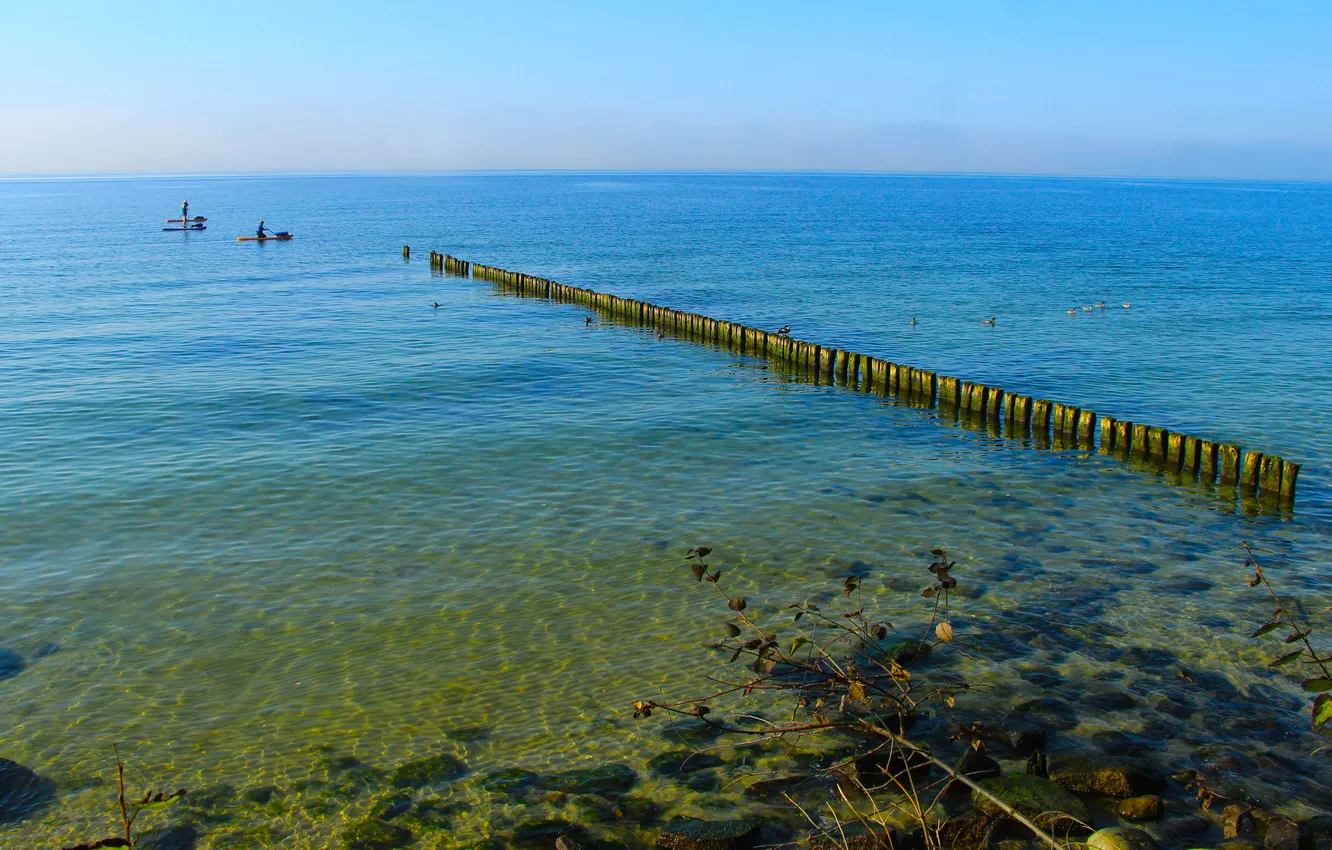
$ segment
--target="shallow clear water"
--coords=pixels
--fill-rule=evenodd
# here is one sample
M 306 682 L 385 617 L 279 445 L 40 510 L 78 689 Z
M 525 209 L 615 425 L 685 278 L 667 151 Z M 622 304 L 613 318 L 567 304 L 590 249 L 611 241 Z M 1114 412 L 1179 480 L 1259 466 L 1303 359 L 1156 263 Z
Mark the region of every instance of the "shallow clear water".
M 1315 612 L 1328 606 L 1330 412 L 1326 363 L 1332 362 L 1332 186 L 893 177 L 543 175 L 412 178 L 229 178 L 0 182 L 0 646 L 24 662 L 0 664 L 0 754 L 54 779 L 59 793 L 51 806 L 0 829 L 5 847 L 89 840 L 110 821 L 111 742 L 119 742 L 136 780 L 205 789 L 279 786 L 266 805 L 226 795 L 199 846 L 323 847 L 383 796 L 383 778 L 336 792 L 339 757 L 386 769 L 443 751 L 468 762 L 468 778 L 433 790 L 458 809 L 417 846 L 467 846 L 513 819 L 554 813 L 484 790 L 484 777 L 507 767 L 541 771 L 624 762 L 643 774 L 639 790 L 669 811 L 697 812 L 712 799 L 644 771 L 646 759 L 675 746 L 657 723 L 631 720 L 628 703 L 661 690 L 693 694 L 717 663 L 704 647 L 721 619 L 679 558 L 700 542 L 763 612 L 836 588 L 848 571 L 870 571 L 895 624 L 910 630 L 929 616 L 917 594 L 932 545 L 949 546 L 965 588 L 956 623 L 972 648 L 955 663 L 1000 705 L 1051 694 L 1079 707 L 1078 737 L 1112 729 L 1135 735 L 1181 765 L 1206 741 L 1271 752 L 1321 782 L 1294 677 L 1263 670 L 1276 645 L 1246 638 L 1269 607 L 1244 585 L 1239 539 L 1264 545 L 1280 585 Z M 1252 511 L 1220 491 L 1165 480 L 1150 468 L 1080 451 L 1041 451 L 892 401 L 791 380 L 765 363 L 585 317 L 583 309 L 502 295 L 485 283 L 430 275 L 429 249 L 763 327 L 790 323 L 796 336 L 1277 453 L 1305 464 L 1295 511 Z M 210 229 L 182 235 L 157 229 L 187 195 Z M 237 244 L 259 216 L 298 237 L 284 244 Z M 1136 694 L 1133 709 L 1098 709 L 1087 691 Z M 1278 723 L 1259 740 L 1240 720 L 1257 705 Z M 1133 307 L 1066 315 L 1067 308 L 1103 300 Z M 728 755 L 756 768 L 780 766 L 780 756 Z M 1167 712 L 1162 693 L 1194 709 Z

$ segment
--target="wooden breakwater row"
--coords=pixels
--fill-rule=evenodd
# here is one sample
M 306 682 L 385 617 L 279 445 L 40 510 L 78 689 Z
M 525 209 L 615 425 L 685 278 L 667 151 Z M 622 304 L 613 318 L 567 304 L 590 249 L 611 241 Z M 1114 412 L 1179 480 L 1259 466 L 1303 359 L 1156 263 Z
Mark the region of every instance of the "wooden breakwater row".
M 471 268 L 471 263 L 436 251 L 431 251 L 430 258 L 431 269 L 440 273 L 458 276 L 468 276 Z M 407 257 L 407 252 L 405 247 L 403 256 Z
M 1234 487 L 1293 503 L 1301 465 L 1273 455 L 1108 416 L 1076 406 L 1036 398 L 843 349 L 831 348 L 751 327 L 480 264 L 470 264 L 472 278 L 490 281 L 515 294 L 584 306 L 610 318 L 718 346 L 742 354 L 773 361 L 821 381 L 883 396 L 895 396 L 924 407 L 936 407 L 1001 428 L 1005 435 L 1146 459 L 1170 472 L 1205 483 Z

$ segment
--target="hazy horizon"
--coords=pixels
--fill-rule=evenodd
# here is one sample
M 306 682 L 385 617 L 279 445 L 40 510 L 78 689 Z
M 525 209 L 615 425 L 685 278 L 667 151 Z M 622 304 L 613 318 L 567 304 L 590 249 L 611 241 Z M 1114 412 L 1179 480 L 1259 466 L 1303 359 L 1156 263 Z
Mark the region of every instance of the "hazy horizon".
M 1163 10 L 1141 2 L 1096 9 L 996 1 L 907 10 L 852 3 L 813 12 L 798 4 L 678 4 L 666 10 L 583 2 L 559 8 L 520 1 L 473 6 L 422 3 L 287 5 L 254 16 L 246 7 L 206 8 L 154 2 L 122 7 L 59 0 L 39 7 L 0 3 L 0 71 L 22 83 L 0 93 L 0 175 L 348 172 L 584 171 L 918 173 L 1327 181 L 1332 177 L 1332 58 L 1320 39 L 1332 24 L 1332 7 L 1298 2 L 1259 10 L 1239 4 L 1180 3 Z

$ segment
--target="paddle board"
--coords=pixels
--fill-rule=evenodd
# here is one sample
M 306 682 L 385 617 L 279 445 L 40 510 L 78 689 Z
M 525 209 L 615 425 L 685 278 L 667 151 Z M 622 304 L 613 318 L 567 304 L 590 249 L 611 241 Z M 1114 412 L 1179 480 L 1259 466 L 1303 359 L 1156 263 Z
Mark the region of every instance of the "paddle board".
M 165 232 L 199 231 L 206 230 L 206 227 L 202 225 L 193 225 L 195 226 L 181 227 L 166 227 L 162 229 Z
M 198 222 L 207 221 L 207 217 L 198 216 L 188 219 L 174 218 L 165 220 L 168 223 Z
M 236 241 L 284 241 L 293 239 L 293 234 L 281 232 L 276 233 L 272 236 L 261 237 L 255 236 L 246 236 L 238 237 Z

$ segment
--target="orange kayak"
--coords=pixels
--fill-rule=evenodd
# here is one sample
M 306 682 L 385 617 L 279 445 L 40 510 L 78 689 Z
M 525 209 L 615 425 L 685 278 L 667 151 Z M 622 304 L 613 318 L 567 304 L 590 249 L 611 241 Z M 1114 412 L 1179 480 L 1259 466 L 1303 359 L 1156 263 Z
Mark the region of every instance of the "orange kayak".
M 284 241 L 293 239 L 293 234 L 287 233 L 277 233 L 271 236 L 262 237 L 254 236 L 246 236 L 238 237 L 237 241 Z

